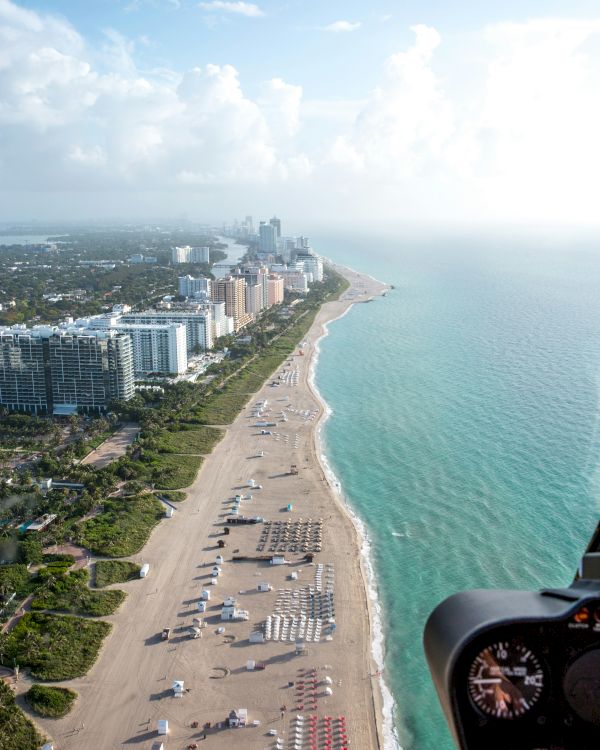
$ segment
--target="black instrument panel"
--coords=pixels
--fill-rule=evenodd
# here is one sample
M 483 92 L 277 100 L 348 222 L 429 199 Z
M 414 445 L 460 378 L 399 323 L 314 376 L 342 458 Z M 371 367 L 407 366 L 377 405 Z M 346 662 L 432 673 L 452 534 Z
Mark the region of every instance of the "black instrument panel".
M 576 609 L 563 620 L 501 626 L 477 635 L 462 652 L 454 670 L 455 702 L 467 747 L 499 748 L 503 750 L 568 749 L 600 748 L 600 623 L 595 622 L 590 611 L 600 610 L 600 600 Z
M 600 594 L 571 589 L 554 592 L 505 592 L 483 591 L 458 594 L 442 603 L 432 615 L 426 629 L 425 646 L 435 684 L 458 746 L 466 750 L 596 750 L 600 747 Z

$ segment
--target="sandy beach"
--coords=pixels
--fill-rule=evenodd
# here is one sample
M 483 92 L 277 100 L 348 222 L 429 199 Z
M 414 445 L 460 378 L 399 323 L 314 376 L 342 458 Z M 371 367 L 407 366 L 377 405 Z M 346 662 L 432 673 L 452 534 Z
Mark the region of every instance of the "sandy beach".
M 63 720 L 37 720 L 59 750 L 86 748 L 106 750 L 129 745 L 149 750 L 158 739 L 157 721 L 168 720 L 170 733 L 163 739 L 168 750 L 192 747 L 305 749 L 382 748 L 381 703 L 372 655 L 367 596 L 356 529 L 326 477 L 315 447 L 316 430 L 325 410 L 310 384 L 310 365 L 325 324 L 343 314 L 350 305 L 380 295 L 387 287 L 369 277 L 339 268 L 352 284 L 339 300 L 323 306 L 302 345 L 248 402 L 204 465 L 184 502 L 176 506 L 173 517 L 160 523 L 145 548 L 133 560 L 151 565 L 148 577 L 116 586 L 129 592 L 125 602 L 115 616 L 104 618 L 114 626 L 93 669 L 83 678 L 63 683 L 80 693 L 74 710 Z M 221 622 L 221 608 L 226 597 L 235 597 L 237 608 L 248 612 L 248 620 Z M 241 708 L 247 709 L 246 728 L 225 728 L 229 712 Z M 226 524 L 236 506 L 239 516 L 264 518 L 264 524 Z M 201 638 L 190 637 L 194 618 L 202 618 Z M 204 589 L 211 595 L 202 614 L 197 607 Z M 183 681 L 183 696 L 174 697 L 173 681 Z M 269 636 L 265 642 L 249 642 L 251 632 Z M 210 575 L 220 553 L 223 559 L 218 577 Z M 287 564 L 271 565 L 270 556 L 283 555 Z M 171 627 L 170 640 L 162 640 L 161 632 Z M 28 688 L 27 680 L 20 680 L 19 694 Z M 259 591 L 260 583 L 269 584 L 269 591 Z

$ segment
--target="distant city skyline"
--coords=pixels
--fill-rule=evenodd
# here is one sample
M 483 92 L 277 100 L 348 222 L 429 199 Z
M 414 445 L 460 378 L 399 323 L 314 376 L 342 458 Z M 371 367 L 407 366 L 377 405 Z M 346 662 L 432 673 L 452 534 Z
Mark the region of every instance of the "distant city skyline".
M 508 2 L 440 4 L 436 2 L 332 0 L 326 4 L 269 0 L 246 2 L 182 0 L 0 0 L 0 222 L 171 216 L 212 223 L 226 216 L 286 216 L 291 226 L 307 221 L 334 224 L 425 222 L 535 222 L 598 223 L 594 180 L 600 171 L 598 86 L 600 82 L 600 11 L 590 0 Z

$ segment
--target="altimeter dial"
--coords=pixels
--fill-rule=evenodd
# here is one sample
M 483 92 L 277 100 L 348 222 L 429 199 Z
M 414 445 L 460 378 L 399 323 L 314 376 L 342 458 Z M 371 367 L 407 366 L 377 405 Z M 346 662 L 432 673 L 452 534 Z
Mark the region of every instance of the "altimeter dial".
M 524 715 L 537 703 L 544 686 L 544 673 L 538 658 L 524 645 L 508 642 L 500 642 L 483 649 L 473 661 L 468 674 L 468 688 L 470 697 L 479 710 L 485 714 L 502 719 L 513 719 Z

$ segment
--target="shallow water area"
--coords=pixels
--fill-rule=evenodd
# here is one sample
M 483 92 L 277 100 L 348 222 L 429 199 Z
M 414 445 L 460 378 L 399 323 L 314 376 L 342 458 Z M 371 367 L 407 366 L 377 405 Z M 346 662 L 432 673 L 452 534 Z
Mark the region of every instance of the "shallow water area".
M 555 236 L 550 239 L 507 235 L 359 236 L 312 232 L 313 243 L 318 252 L 396 286 L 387 296 L 372 303 L 355 305 L 345 317 L 328 325 L 330 335 L 321 341 L 315 381 L 332 414 L 322 430 L 324 451 L 344 495 L 366 527 L 382 610 L 386 654 L 384 675 L 396 701 L 395 724 L 405 750 L 449 749 L 453 747 L 427 670 L 421 644 L 424 622 L 437 603 L 455 591 L 477 587 L 536 588 L 569 583 L 598 515 L 600 438 L 598 428 L 598 377 L 600 361 L 600 254 L 591 238 Z

